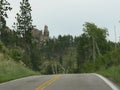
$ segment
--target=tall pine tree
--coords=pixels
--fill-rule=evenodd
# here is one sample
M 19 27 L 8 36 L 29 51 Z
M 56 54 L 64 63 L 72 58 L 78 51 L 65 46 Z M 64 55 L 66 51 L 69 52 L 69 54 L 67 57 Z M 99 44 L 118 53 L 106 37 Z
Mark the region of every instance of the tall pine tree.
M 17 34 L 18 39 L 21 40 L 22 38 L 22 42 L 20 42 L 24 48 L 25 50 L 25 56 L 23 56 L 27 59 L 23 61 L 27 66 L 31 67 L 31 59 L 30 55 L 31 57 L 31 52 L 32 38 L 32 33 L 31 32 L 33 28 L 32 22 L 33 20 L 32 19 L 31 12 L 32 10 L 30 5 L 29 0 L 22 0 L 22 2 L 20 2 L 20 10 L 18 14 L 17 12 L 17 18 L 16 16 L 17 22 L 18 23 L 14 23 L 14 26 L 16 26 Z
M 24 41 L 24 43 L 29 44 L 31 44 L 31 38 L 32 40 L 31 31 L 33 28 L 32 21 L 31 10 L 32 12 L 31 7 L 29 1 L 30 0 L 22 0 L 22 2 L 20 2 L 20 6 L 21 4 L 20 9 L 20 13 L 17 13 L 17 18 L 16 16 L 17 21 L 16 26 L 17 24 L 17 31 L 19 36 L 22 37 L 23 37 Z
M 3 42 L 5 42 L 5 39 L 9 38 L 7 36 L 7 31 L 5 30 L 6 28 L 6 22 L 5 18 L 8 18 L 7 11 L 9 11 L 13 8 L 10 7 L 10 3 L 5 0 L 0 0 L 0 37 Z

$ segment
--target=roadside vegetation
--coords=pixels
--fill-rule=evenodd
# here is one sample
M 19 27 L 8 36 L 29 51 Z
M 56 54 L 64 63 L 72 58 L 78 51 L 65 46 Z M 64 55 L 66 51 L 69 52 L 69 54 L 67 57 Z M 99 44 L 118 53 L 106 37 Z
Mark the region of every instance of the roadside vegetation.
M 111 79 L 112 80 L 117 82 L 117 84 L 118 82 L 120 86 L 120 57 L 119 53 L 120 51 L 120 47 L 117 47 L 116 49 L 111 52 L 106 56 L 103 57 L 106 59 L 106 64 L 109 64 L 109 67 L 105 68 L 106 67 L 102 68 L 103 67 L 103 65 L 99 71 L 96 72 L 100 74 L 101 74 Z
M 0 82 L 1 82 L 22 77 L 37 74 L 34 72 L 39 72 L 42 74 L 48 74 L 69 73 L 90 73 L 97 72 L 108 77 L 113 79 L 119 82 L 120 80 L 120 56 L 119 54 L 120 50 L 120 46 L 119 42 L 114 42 L 107 40 L 108 35 L 109 36 L 107 28 L 103 28 L 99 27 L 94 23 L 90 22 L 86 22 L 83 26 L 83 32 L 81 35 L 73 37 L 72 35 L 60 35 L 57 37 L 49 37 L 49 33 L 43 33 L 49 38 L 45 39 L 40 34 L 36 37 L 34 37 L 32 31 L 36 28 L 34 27 L 36 26 L 31 23 L 33 22 L 31 13 L 32 9 L 30 5 L 29 0 L 21 0 L 20 5 L 20 10 L 16 15 L 16 20 L 13 25 L 13 29 L 11 29 L 7 26 L 6 25 L 6 18 L 8 18 L 7 12 L 12 10 L 11 6 L 10 8 L 10 3 L 5 0 L 1 0 L 0 3 Z M 47 25 L 44 27 L 48 29 Z
M 120 66 L 113 66 L 107 69 L 102 69 L 97 72 L 98 73 L 108 78 L 116 83 L 118 83 L 119 86 L 120 84 Z
M 95 72 L 100 74 L 104 76 L 117 83 L 119 83 L 120 86 L 120 54 L 119 56 L 120 49 L 118 44 L 118 47 L 113 50 L 110 52 L 109 52 L 102 56 L 98 57 L 94 63 L 86 62 L 83 64 L 83 72 L 90 73 L 90 72 L 93 73 Z
M 33 75 L 35 75 L 38 74 L 33 71 L 15 62 L 11 60 L 4 60 L 6 59 L 0 56 L 0 58 L 3 60 L 0 60 L 0 83 L 3 82 L 16 79 L 19 78 Z
M 19 78 L 28 76 L 40 74 L 37 72 L 33 71 L 26 67 L 21 63 L 16 62 L 14 59 L 13 60 L 9 54 L 11 53 L 11 51 L 7 49 L 1 41 L 0 42 L 0 83 L 7 81 L 12 80 Z

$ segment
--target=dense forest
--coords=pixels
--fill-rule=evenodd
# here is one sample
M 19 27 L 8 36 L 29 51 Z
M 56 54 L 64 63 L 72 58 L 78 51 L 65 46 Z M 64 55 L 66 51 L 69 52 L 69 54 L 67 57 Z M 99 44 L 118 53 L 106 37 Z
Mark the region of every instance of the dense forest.
M 1 50 L 0 52 L 7 53 L 10 57 L 14 59 L 14 61 L 19 63 L 25 66 L 26 67 L 39 72 L 42 74 L 47 74 L 68 73 L 78 73 L 91 72 L 95 72 L 102 69 L 107 69 L 113 66 L 119 66 L 120 64 L 120 58 L 119 53 L 120 49 L 120 45 L 119 43 L 115 43 L 111 41 L 107 40 L 108 32 L 109 31 L 105 28 L 98 27 L 95 23 L 87 22 L 83 25 L 83 32 L 82 34 L 78 36 L 66 35 L 60 35 L 57 37 L 49 37 L 48 39 L 40 41 L 40 38 L 37 38 L 33 36 L 32 30 L 34 30 L 36 26 L 32 24 L 33 20 L 32 19 L 31 13 L 32 9 L 30 5 L 29 0 L 22 0 L 20 3 L 20 10 L 16 15 L 16 20 L 17 21 L 13 22 L 13 29 L 11 29 L 7 26 L 6 25 L 6 18 L 10 18 L 7 14 L 7 12 L 12 10 L 11 6 L 10 8 L 10 3 L 5 0 L 0 0 L 0 39 L 3 44 L 8 48 L 9 52 L 4 51 L 6 50 Z

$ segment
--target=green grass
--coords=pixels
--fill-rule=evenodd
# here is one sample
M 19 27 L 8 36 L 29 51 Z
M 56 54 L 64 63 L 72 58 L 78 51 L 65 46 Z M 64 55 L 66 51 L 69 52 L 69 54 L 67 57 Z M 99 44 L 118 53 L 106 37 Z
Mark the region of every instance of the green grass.
M 96 73 L 98 73 L 116 82 L 120 84 L 120 66 L 113 66 L 110 68 L 101 70 Z
M 16 79 L 23 77 L 34 75 L 39 74 L 25 67 L 24 66 L 17 63 L 12 60 L 6 60 L 2 54 L 0 56 L 0 83 L 11 80 Z

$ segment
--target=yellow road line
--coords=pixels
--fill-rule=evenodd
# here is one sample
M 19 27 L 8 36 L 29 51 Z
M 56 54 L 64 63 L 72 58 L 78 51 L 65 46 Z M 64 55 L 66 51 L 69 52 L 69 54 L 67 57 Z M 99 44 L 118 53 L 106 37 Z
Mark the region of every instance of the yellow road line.
M 49 80 L 45 82 L 41 85 L 34 90 L 43 90 L 51 84 L 61 77 L 61 75 L 57 75 L 55 76 Z

